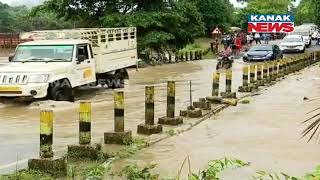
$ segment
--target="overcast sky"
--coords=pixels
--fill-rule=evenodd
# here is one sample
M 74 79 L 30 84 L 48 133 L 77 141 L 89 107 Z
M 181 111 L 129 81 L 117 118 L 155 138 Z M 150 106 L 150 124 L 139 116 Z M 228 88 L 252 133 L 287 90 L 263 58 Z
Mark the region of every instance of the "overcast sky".
M 2 2 L 8 4 L 12 6 L 13 5 L 17 6 L 19 5 L 23 5 L 34 6 L 39 4 L 45 0 L 0 0 Z
M 33 6 L 39 4 L 44 1 L 46 0 L 0 0 L 1 2 L 6 3 L 10 5 L 24 5 Z M 235 7 L 242 7 L 243 5 L 239 3 L 236 2 L 236 0 L 230 0 L 231 2 L 232 3 L 233 3 Z M 301 1 L 299 0 L 297 0 L 296 5 Z M 264 0 L 260 0 L 262 1 Z

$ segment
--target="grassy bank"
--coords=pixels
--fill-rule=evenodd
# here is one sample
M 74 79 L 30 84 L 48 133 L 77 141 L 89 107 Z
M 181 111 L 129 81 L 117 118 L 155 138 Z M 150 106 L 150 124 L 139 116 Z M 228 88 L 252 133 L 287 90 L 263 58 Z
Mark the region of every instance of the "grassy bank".
M 147 142 L 143 139 L 139 138 L 135 138 L 130 144 L 120 147 L 116 152 L 102 151 L 96 152 L 100 154 L 96 160 L 85 159 L 82 157 L 77 157 L 72 154 L 66 154 L 67 160 L 67 177 L 57 177 L 47 173 L 43 172 L 26 169 L 25 170 L 17 171 L 11 174 L 0 176 L 0 180 L 28 180 L 39 179 L 43 180 L 64 179 L 82 179 L 99 180 L 106 179 L 105 176 L 111 177 L 116 176 L 109 172 L 114 161 L 126 158 L 129 158 L 138 152 L 143 148 L 149 146 Z
M 214 41 L 213 40 L 212 38 L 201 37 L 203 38 L 198 38 L 194 40 L 196 41 L 192 44 L 187 45 L 186 47 L 179 51 L 179 52 L 184 53 L 190 51 L 201 51 L 205 52 L 209 50 L 210 48 L 210 43 Z M 212 59 L 216 58 L 216 54 L 215 54 L 210 51 L 204 55 L 203 58 L 204 59 Z M 219 45 L 219 50 L 220 52 L 223 48 L 223 46 L 221 45 Z

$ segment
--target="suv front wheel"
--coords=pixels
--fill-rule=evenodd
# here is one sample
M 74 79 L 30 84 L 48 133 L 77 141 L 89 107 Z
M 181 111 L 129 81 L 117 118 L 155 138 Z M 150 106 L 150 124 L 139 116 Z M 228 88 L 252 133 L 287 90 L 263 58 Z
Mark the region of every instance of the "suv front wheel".
M 74 102 L 74 94 L 73 89 L 69 81 L 65 79 L 58 81 L 51 83 L 48 91 L 48 95 L 49 99 L 56 101 L 67 101 Z

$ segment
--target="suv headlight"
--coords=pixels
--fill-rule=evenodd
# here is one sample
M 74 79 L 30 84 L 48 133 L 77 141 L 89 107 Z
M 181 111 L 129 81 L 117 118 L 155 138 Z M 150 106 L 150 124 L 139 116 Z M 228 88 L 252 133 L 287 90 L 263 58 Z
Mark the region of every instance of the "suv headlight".
M 29 80 L 28 78 L 28 83 L 44 83 L 48 81 L 49 77 L 49 75 L 47 74 L 37 74 L 33 75 L 30 75 Z

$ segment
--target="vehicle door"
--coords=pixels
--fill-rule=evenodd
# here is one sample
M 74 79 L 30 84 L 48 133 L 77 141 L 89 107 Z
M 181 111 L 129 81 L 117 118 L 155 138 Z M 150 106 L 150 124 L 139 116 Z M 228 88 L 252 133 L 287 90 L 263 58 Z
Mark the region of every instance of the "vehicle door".
M 80 44 L 76 46 L 76 71 L 76 72 L 78 80 L 75 81 L 78 82 L 78 86 L 88 84 L 96 81 L 95 72 L 95 63 L 93 57 L 92 48 L 90 44 Z

